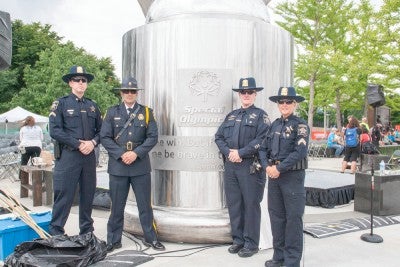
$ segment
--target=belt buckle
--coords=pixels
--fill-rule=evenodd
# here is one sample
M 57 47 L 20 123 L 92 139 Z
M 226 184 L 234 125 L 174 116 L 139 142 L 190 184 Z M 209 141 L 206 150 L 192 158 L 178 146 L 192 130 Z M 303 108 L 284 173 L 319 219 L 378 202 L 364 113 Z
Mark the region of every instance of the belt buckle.
M 128 151 L 132 151 L 133 149 L 133 143 L 130 141 L 129 140 L 126 144 L 126 150 Z

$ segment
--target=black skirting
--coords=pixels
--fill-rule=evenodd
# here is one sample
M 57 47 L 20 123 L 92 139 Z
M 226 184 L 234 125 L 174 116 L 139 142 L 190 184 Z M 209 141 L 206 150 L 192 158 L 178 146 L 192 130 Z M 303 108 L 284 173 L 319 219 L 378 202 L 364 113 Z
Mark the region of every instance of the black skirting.
M 332 208 L 337 205 L 341 205 L 349 203 L 350 201 L 354 199 L 355 183 L 355 176 L 348 173 L 344 173 L 322 170 L 318 170 L 308 169 L 306 172 L 305 182 L 306 196 L 306 205 L 311 206 L 320 206 L 326 208 Z
M 347 185 L 345 186 L 325 189 L 321 188 L 306 187 L 306 205 L 311 206 L 320 206 L 326 208 L 333 208 L 337 205 L 341 205 L 349 203 L 350 201 L 354 199 L 354 185 Z

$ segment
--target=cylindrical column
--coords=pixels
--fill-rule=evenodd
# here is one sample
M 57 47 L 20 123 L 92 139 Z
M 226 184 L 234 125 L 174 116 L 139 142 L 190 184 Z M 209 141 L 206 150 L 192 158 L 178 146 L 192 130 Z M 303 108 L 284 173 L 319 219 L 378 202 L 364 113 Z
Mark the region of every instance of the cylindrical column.
M 273 119 L 277 116 L 275 108 L 271 108 L 267 98 L 275 93 L 279 87 L 290 84 L 292 75 L 292 40 L 289 34 L 259 18 L 247 15 L 201 14 L 177 16 L 149 23 L 126 33 L 123 38 L 123 77 L 133 75 L 144 89 L 140 101 L 154 109 L 159 129 L 159 142 L 151 152 L 152 166 L 152 195 L 154 206 L 154 213 L 160 238 L 169 241 L 198 243 L 211 242 L 231 242 L 229 220 L 224 200 L 223 183 L 223 164 L 214 141 L 214 135 L 227 113 L 238 106 L 238 100 L 231 89 L 236 86 L 241 77 L 255 77 L 258 85 L 266 88 L 257 95 L 256 106 L 264 108 Z M 129 201 L 125 212 L 125 230 L 137 233 L 141 232 L 137 211 L 134 201 Z

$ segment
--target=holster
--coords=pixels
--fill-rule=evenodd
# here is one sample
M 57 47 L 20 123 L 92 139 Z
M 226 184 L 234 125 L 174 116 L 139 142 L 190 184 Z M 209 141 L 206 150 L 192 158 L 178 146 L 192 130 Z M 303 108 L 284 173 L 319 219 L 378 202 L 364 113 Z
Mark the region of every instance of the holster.
M 54 150 L 53 155 L 54 153 L 54 158 L 57 159 L 61 158 L 61 154 L 62 150 L 61 145 L 57 140 L 53 139 L 52 138 L 53 147 L 54 145 Z
M 260 172 L 262 168 L 262 167 L 260 163 L 257 155 L 255 155 L 252 164 L 250 166 L 250 174 L 255 174 L 256 172 Z

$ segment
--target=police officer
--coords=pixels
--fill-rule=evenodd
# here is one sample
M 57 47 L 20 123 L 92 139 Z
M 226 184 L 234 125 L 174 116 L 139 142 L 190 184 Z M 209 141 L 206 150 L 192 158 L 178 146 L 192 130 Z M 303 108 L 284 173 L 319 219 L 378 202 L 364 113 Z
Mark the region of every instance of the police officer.
M 305 170 L 307 167 L 307 155 L 309 135 L 309 128 L 304 120 L 294 115 L 297 103 L 304 101 L 303 97 L 296 95 L 295 88 L 291 87 L 280 87 L 277 96 L 271 96 L 269 99 L 273 102 L 277 103 L 281 116 L 272 123 L 271 128 L 264 141 L 260 150 L 261 163 L 267 174 L 268 178 L 268 207 L 270 218 L 273 241 L 274 254 L 271 260 L 266 261 L 265 266 L 269 267 L 282 266 L 300 266 L 300 261 L 302 256 L 303 244 L 303 223 L 302 218 L 305 207 L 305 190 L 304 186 Z
M 52 213 L 52 217 L 49 228 L 50 234 L 55 235 L 64 234 L 64 227 L 69 215 L 70 210 L 74 200 L 75 192 L 79 183 L 80 198 L 79 205 L 79 220 L 80 234 L 85 234 L 93 231 L 92 206 L 94 195 L 96 188 L 96 163 L 94 147 L 98 145 L 100 140 L 101 118 L 101 114 L 96 103 L 90 99 L 84 96 L 88 83 L 92 81 L 94 76 L 86 72 L 85 68 L 81 66 L 72 66 L 69 73 L 62 77 L 63 81 L 71 87 L 71 94 L 60 98 L 53 102 L 49 119 L 49 125 L 50 135 L 56 142 L 55 146 L 62 152 L 57 157 L 55 162 L 53 188 L 54 186 L 54 201 Z
M 151 170 L 150 161 L 148 153 L 156 144 L 158 140 L 158 129 L 151 109 L 138 103 L 137 98 L 139 89 L 137 85 L 137 81 L 133 78 L 123 80 L 121 88 L 116 88 L 120 93 L 122 99 L 122 103 L 112 107 L 107 111 L 101 131 L 101 140 L 102 144 L 108 152 L 109 156 L 108 166 L 110 195 L 112 204 L 111 211 L 107 227 L 107 251 L 110 252 L 122 246 L 121 242 L 124 218 L 124 211 L 129 190 L 131 186 L 134 192 L 139 213 L 139 217 L 144 235 L 143 244 L 157 250 L 164 250 L 165 248 L 163 244 L 157 240 L 157 235 L 153 218 L 153 212 L 151 204 Z
M 241 103 L 241 108 L 234 110 L 228 114 L 215 135 L 215 142 L 223 156 L 225 161 L 224 186 L 231 227 L 231 232 L 233 243 L 228 250 L 231 254 L 236 253 L 241 257 L 249 257 L 258 252 L 261 214 L 260 203 L 263 197 L 265 182 L 265 175 L 258 164 L 258 150 L 265 136 L 270 124 L 268 117 L 265 111 L 254 106 L 256 95 L 264 87 L 257 87 L 254 78 L 250 77 L 248 78 L 241 78 L 239 82 L 239 88 L 232 90 L 238 93 Z

